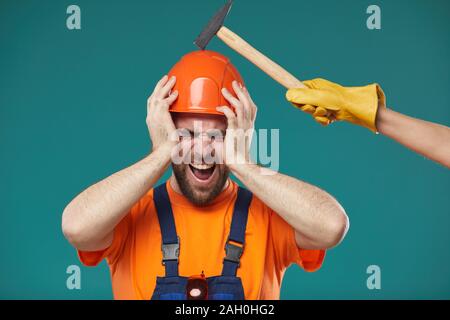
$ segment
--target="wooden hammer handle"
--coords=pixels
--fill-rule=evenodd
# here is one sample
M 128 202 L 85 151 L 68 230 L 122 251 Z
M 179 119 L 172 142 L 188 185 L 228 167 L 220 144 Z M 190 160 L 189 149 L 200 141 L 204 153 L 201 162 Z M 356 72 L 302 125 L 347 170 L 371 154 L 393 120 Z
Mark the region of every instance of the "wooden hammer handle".
M 217 33 L 217 36 L 230 47 L 250 61 L 275 80 L 287 89 L 294 88 L 304 88 L 305 86 L 302 82 L 295 77 L 279 65 L 261 53 L 240 37 L 224 26 L 222 26 Z

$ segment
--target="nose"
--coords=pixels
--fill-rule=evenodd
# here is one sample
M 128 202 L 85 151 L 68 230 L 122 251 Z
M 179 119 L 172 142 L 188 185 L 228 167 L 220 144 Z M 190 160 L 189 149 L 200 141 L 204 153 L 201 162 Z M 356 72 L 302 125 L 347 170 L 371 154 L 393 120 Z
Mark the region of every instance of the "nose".
M 207 164 L 212 163 L 215 154 L 215 150 L 214 146 L 213 139 L 205 133 L 197 135 L 193 140 L 193 145 L 192 145 L 194 157 L 194 163 L 201 163 L 206 162 Z

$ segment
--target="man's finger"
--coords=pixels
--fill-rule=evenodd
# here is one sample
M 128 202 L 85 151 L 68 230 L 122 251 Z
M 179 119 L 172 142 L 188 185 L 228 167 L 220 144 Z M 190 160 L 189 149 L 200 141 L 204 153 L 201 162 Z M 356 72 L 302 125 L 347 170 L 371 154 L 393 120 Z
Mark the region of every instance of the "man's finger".
M 253 100 L 246 87 L 243 87 L 244 93 L 247 97 L 249 100 L 250 104 L 256 107 L 256 105 Z
M 248 107 L 250 103 L 247 96 L 245 94 L 242 87 L 241 88 L 241 84 L 236 81 L 233 81 L 232 83 L 232 87 L 238 98 L 244 106 L 244 107 Z
M 166 75 L 164 75 L 157 83 L 154 88 L 153 91 L 149 97 L 148 96 L 147 103 L 147 107 L 149 107 L 150 103 L 154 98 L 155 96 L 166 82 L 167 82 L 168 76 Z
M 244 89 L 241 84 L 236 81 L 233 81 L 232 84 L 233 89 L 237 95 L 239 99 L 243 105 L 243 111 L 245 119 L 251 120 L 252 118 L 252 113 L 250 100 Z
M 168 76 L 166 75 L 164 75 L 158 82 L 155 87 L 152 94 L 153 95 L 159 91 L 166 83 L 168 79 Z
M 226 100 L 235 108 L 237 120 L 238 122 L 242 123 L 244 116 L 243 104 L 228 91 L 228 89 L 224 88 L 222 88 L 222 93 Z
M 243 88 L 245 94 L 246 94 L 250 102 L 251 108 L 251 119 L 252 121 L 255 120 L 257 112 L 257 107 L 248 91 L 246 87 Z
M 157 94 L 158 97 L 162 99 L 166 98 L 170 91 L 172 89 L 176 82 L 176 77 L 174 76 L 172 76 L 164 85 L 159 91 Z
M 176 90 L 172 92 L 169 96 L 169 97 L 165 99 L 167 102 L 169 106 L 173 104 L 173 103 L 178 97 L 178 91 Z
M 216 110 L 223 113 L 227 119 L 228 125 L 228 129 L 235 129 L 237 124 L 237 119 L 235 113 L 227 106 L 216 107 Z
M 236 107 L 236 105 L 241 105 L 241 103 L 237 98 L 232 95 L 228 89 L 224 87 L 221 91 L 223 96 L 224 96 L 227 101 L 234 107 Z

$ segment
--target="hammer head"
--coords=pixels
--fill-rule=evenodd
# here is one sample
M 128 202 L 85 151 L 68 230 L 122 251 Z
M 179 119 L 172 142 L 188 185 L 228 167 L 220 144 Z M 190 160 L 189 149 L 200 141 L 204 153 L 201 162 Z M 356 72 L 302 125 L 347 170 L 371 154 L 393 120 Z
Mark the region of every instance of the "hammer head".
M 194 42 L 201 50 L 204 50 L 210 41 L 216 34 L 222 26 L 226 17 L 230 11 L 233 1 L 234 0 L 228 0 L 226 4 L 214 15 L 207 25 L 202 31 L 199 35 Z

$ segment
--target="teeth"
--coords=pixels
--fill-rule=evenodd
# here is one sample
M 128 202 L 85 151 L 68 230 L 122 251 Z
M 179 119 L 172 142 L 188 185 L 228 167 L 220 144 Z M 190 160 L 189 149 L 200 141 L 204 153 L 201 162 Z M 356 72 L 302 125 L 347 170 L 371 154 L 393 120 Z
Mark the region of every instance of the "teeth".
M 204 170 L 212 168 L 215 165 L 213 164 L 191 164 L 191 166 L 195 168 L 200 170 Z

